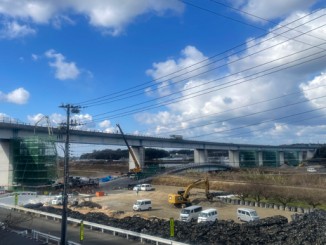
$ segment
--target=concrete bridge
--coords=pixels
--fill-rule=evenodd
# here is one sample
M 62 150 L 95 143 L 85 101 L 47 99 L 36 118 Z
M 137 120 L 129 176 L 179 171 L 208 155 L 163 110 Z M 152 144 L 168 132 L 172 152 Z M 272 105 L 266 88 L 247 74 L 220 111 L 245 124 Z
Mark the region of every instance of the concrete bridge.
M 281 165 L 290 161 L 294 161 L 297 163 L 312 158 L 319 145 L 301 144 L 303 145 L 278 145 L 280 146 L 266 145 L 238 144 L 188 140 L 180 138 L 173 138 L 155 137 L 139 135 L 130 135 L 126 134 L 127 141 L 132 147 L 140 163 L 143 164 L 145 157 L 144 148 L 149 147 L 153 148 L 190 149 L 194 149 L 194 163 L 204 163 L 208 161 L 208 151 L 216 150 L 228 152 L 229 159 L 228 164 L 232 167 L 239 167 L 248 165 L 261 166 L 272 166 Z M 48 136 L 48 127 L 14 123 L 8 122 L 0 122 L 0 166 L 4 164 L 9 164 L 11 151 L 10 146 L 10 142 L 16 138 L 23 138 L 33 136 Z M 70 132 L 70 143 L 87 144 L 125 146 L 121 133 L 108 133 L 93 131 L 75 130 L 73 128 Z M 55 142 L 65 142 L 65 129 L 53 128 L 53 134 Z M 130 168 L 134 168 L 132 157 L 129 157 Z

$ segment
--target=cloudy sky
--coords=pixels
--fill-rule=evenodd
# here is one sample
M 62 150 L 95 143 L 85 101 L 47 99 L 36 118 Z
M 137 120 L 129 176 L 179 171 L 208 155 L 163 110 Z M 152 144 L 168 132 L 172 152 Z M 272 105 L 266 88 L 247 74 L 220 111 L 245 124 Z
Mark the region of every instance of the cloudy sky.
M 62 103 L 82 106 L 81 113 L 73 116 L 86 130 L 116 131 L 115 123 L 120 123 L 125 132 L 165 137 L 174 134 L 182 135 L 187 139 L 223 142 L 261 144 L 325 143 L 326 129 L 325 123 L 326 117 L 326 18 L 325 1 L 319 0 L 187 0 L 183 1 L 173 0 L 48 0 L 0 0 L 0 120 L 11 120 L 34 124 L 44 124 L 43 116 L 48 116 L 53 126 L 65 120 L 65 111 L 59 107 Z

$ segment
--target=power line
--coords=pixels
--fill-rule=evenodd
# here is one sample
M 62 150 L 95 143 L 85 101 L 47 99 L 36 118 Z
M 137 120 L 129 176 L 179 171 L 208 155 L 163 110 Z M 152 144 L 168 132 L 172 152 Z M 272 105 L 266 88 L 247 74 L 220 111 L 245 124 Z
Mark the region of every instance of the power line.
M 276 72 L 297 66 L 317 59 L 323 58 L 325 56 L 322 56 L 306 61 L 274 71 L 258 76 L 253 78 L 249 78 L 249 77 L 280 67 L 296 62 L 297 60 L 289 62 L 285 64 L 273 67 L 266 70 L 262 71 L 243 77 L 218 85 L 219 88 L 215 88 L 218 86 L 214 86 L 209 89 L 213 89 L 206 92 L 204 92 L 208 89 L 201 90 L 197 92 L 188 95 L 188 97 L 184 96 L 184 98 L 179 99 L 179 98 L 168 101 L 163 102 L 158 105 L 144 107 L 139 109 L 130 110 L 126 112 L 123 112 L 119 114 L 110 115 L 106 117 L 111 119 L 132 114 L 137 112 L 141 112 L 145 110 L 157 108 L 170 104 L 186 100 L 202 95 L 204 95 L 233 86 L 241 84 L 261 77 L 272 74 Z M 210 83 L 235 75 L 234 73 L 230 75 L 211 80 L 207 83 Z M 110 112 L 112 112 L 124 109 L 129 109 L 130 107 L 134 107 L 144 103 L 139 103 L 133 106 L 118 109 Z M 323 53 L 323 52 L 314 53 L 314 54 L 304 57 L 305 58 Z M 109 113 L 102 113 L 94 116 L 94 117 L 107 114 Z M 255 68 L 266 64 L 265 62 L 264 64 L 254 67 Z M 267 63 L 270 63 L 277 60 L 274 60 Z M 100 120 L 104 118 L 99 118 L 96 120 Z M 248 80 L 242 80 L 246 78 Z M 189 95 L 193 95 L 190 98 Z M 249 68 L 248 70 L 254 68 Z M 283 57 L 278 59 L 285 58 Z M 201 94 L 197 93 L 202 92 Z M 241 82 L 236 82 L 239 81 Z
M 225 136 L 221 136 L 222 138 L 231 137 L 237 136 L 241 135 L 250 134 L 253 132 L 259 132 L 263 129 L 259 128 L 261 129 L 251 130 L 249 131 L 251 132 L 244 132 L 236 134 L 233 134 Z M 319 116 L 311 117 L 299 120 L 298 119 L 292 122 L 301 122 L 313 119 L 325 117 L 326 115 L 317 115 Z M 293 121 L 289 121 L 286 123 L 290 123 Z M 266 128 L 268 129 L 271 127 Z
M 246 128 L 252 126 L 256 126 L 264 123 L 271 122 L 295 116 L 301 115 L 312 112 L 316 111 L 320 111 L 321 110 L 326 109 L 326 107 L 322 107 L 315 109 L 290 115 L 285 116 L 273 119 L 264 120 L 262 121 L 257 123 L 249 124 L 242 126 L 226 130 L 224 130 L 216 132 L 199 135 L 191 137 L 187 137 L 190 138 L 199 138 L 205 136 L 213 135 L 215 134 L 227 132 L 239 129 Z
M 212 0 L 208 0 L 214 3 L 231 9 L 244 14 L 255 18 L 267 22 L 277 25 L 278 25 L 283 28 L 286 28 L 290 30 L 294 30 L 294 29 L 295 28 L 291 28 L 286 25 L 281 25 L 278 23 L 274 21 L 272 21 L 268 19 L 261 17 L 249 12 L 242 10 L 238 8 L 233 7 L 227 4 L 219 2 L 220 1 Z M 308 36 L 313 37 L 317 39 L 319 39 L 323 41 L 326 41 L 325 39 L 311 35 L 308 34 Z M 296 32 L 302 32 L 299 30 L 295 30 Z
M 127 95 L 134 92 L 140 91 L 146 88 L 144 85 L 160 80 L 169 76 L 172 75 L 179 73 L 181 71 L 186 70 L 197 65 L 224 54 L 226 54 L 230 52 L 234 49 L 238 48 L 247 44 L 246 42 L 245 42 L 223 52 L 210 57 L 199 62 L 191 65 L 172 73 L 160 77 L 156 79 L 127 89 L 116 92 L 103 96 L 93 99 L 78 103 L 79 106 L 83 104 L 90 105 L 86 103 L 92 103 L 90 104 L 101 102 L 102 100 L 103 99 L 113 95 L 117 95 L 112 98 L 117 98 L 120 96 Z M 288 25 L 292 24 L 304 18 L 316 13 L 320 11 L 321 10 L 317 10 L 312 12 L 293 21 L 287 24 Z M 165 81 L 168 81 L 169 79 L 173 79 L 189 73 L 190 72 L 187 72 L 180 75 L 170 78 L 166 80 Z M 274 32 L 278 30 L 283 28 L 284 26 L 274 29 Z M 257 37 L 255 38 L 257 39 L 264 36 L 266 34 L 264 34 Z M 248 47 L 245 49 L 243 49 L 237 53 L 241 52 L 247 49 Z M 131 89 L 136 89 L 135 91 L 127 92 L 128 91 L 133 90 Z M 254 45 L 252 47 L 261 43 L 263 42 L 261 42 Z M 281 34 L 277 34 L 278 37 L 280 35 L 284 33 L 282 33 Z M 298 25 L 300 26 L 294 27 L 296 28 L 303 25 Z M 201 67 L 199 68 L 205 67 L 205 65 Z M 156 84 L 149 86 L 155 86 Z M 270 31 L 269 33 L 274 33 Z M 221 59 L 223 60 L 225 57 Z M 218 61 L 213 62 L 214 63 Z M 160 83 L 164 83 L 164 81 L 163 82 Z
M 193 126 L 190 127 L 177 129 L 172 131 L 164 132 L 164 134 L 170 134 L 176 132 L 192 129 L 196 128 L 210 125 L 218 123 L 225 122 L 233 120 L 247 117 L 252 116 L 259 114 L 268 112 L 284 108 L 296 105 L 303 103 L 310 102 L 314 100 L 317 100 L 326 97 L 326 95 L 322 96 L 320 96 L 315 98 L 309 99 L 308 99 L 290 104 L 283 105 L 281 106 L 268 109 L 261 111 L 255 112 L 248 114 L 240 116 L 229 118 L 218 121 L 214 121 L 212 122 L 199 125 Z M 159 134 L 157 135 L 161 135 L 163 134 Z

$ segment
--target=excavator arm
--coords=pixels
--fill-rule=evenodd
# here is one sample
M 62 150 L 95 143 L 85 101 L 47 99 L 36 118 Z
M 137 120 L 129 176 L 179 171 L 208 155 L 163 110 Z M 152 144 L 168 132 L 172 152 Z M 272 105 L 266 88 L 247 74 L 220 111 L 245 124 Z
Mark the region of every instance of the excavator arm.
M 169 203 L 173 204 L 178 207 L 184 204 L 186 205 L 190 205 L 189 195 L 191 190 L 192 189 L 199 186 L 203 184 L 205 185 L 205 193 L 208 200 L 211 200 L 211 195 L 209 192 L 209 182 L 207 178 L 203 179 L 200 179 L 194 182 L 187 186 L 185 191 L 178 192 L 178 194 L 169 194 Z

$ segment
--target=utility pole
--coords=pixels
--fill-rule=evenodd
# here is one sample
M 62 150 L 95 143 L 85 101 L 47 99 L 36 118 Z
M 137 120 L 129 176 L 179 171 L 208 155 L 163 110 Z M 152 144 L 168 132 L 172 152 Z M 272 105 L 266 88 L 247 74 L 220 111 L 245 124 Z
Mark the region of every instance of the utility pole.
M 76 126 L 76 123 L 71 123 L 70 120 L 70 114 L 73 113 L 79 113 L 80 111 L 80 107 L 78 106 L 74 106 L 70 104 L 65 104 L 67 105 L 61 105 L 60 108 L 62 108 L 66 109 L 67 114 L 66 127 L 66 138 L 65 142 L 64 161 L 64 178 L 63 199 L 62 215 L 61 232 L 61 236 L 60 245 L 67 245 L 67 214 L 68 194 L 67 196 L 69 182 L 68 184 L 69 176 L 69 138 L 70 126 Z

